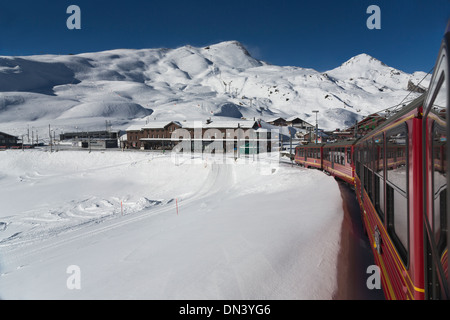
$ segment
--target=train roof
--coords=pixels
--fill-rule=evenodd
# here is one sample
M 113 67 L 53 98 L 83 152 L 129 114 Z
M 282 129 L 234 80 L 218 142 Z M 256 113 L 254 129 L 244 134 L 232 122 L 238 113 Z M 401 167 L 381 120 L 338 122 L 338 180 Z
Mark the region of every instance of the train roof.
M 305 144 L 301 144 L 296 146 L 296 148 L 303 147 L 310 148 L 317 147 L 321 147 L 325 145 L 325 143 L 309 143 Z
M 426 92 L 414 100 L 404 107 L 398 112 L 393 116 L 389 118 L 382 124 L 377 128 L 371 132 L 364 136 L 359 139 L 359 141 L 363 141 L 367 138 L 376 135 L 381 131 L 382 131 L 393 124 L 406 115 L 411 112 L 423 106 L 424 101 L 426 96 Z
M 341 140 L 336 142 L 332 142 L 324 144 L 324 147 L 339 147 L 344 146 L 353 145 L 359 140 L 355 139 L 350 139 L 352 140 Z

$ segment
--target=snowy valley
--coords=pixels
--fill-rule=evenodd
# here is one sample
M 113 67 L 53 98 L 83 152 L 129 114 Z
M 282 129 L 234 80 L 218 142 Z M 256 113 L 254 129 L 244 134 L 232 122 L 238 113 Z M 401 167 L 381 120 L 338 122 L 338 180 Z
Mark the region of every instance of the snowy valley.
M 337 287 L 337 266 L 341 243 L 341 227 L 344 216 L 340 191 L 336 180 L 317 170 L 305 170 L 277 157 L 275 163 L 265 154 L 234 159 L 227 163 L 210 155 L 192 154 L 192 158 L 175 160 L 169 153 L 132 150 L 60 150 L 56 152 L 38 149 L 0 151 L 0 299 L 332 299 Z M 202 121 L 208 118 L 268 118 L 296 116 L 315 124 L 314 110 L 318 110 L 319 126 L 324 129 L 346 128 L 366 115 L 400 103 L 415 85 L 425 77 L 425 72 L 405 73 L 365 54 L 354 57 L 335 69 L 324 72 L 299 67 L 275 66 L 253 58 L 240 42 L 228 41 L 201 48 L 186 46 L 175 49 L 123 49 L 73 55 L 47 55 L 20 57 L 0 57 L 0 131 L 20 136 L 33 129 L 45 143 L 50 124 L 55 133 L 104 129 L 106 119 L 117 130 L 125 130 L 129 125 L 155 120 Z M 73 265 L 81 271 L 80 288 L 72 288 L 69 282 Z M 409 99 L 417 97 L 420 93 L 412 92 Z M 426 88 L 428 83 L 426 78 L 420 86 Z

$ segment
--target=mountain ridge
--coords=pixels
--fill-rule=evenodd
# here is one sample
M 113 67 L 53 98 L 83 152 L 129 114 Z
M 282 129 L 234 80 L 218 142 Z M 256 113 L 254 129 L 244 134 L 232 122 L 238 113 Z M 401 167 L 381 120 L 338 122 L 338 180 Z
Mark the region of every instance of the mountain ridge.
M 202 120 L 208 117 L 255 117 L 264 119 L 275 116 L 298 116 L 309 122 L 315 122 L 312 110 L 319 110 L 319 126 L 325 129 L 343 128 L 356 119 L 400 102 L 409 92 L 407 87 L 419 82 L 426 73 L 418 72 L 410 74 L 388 66 L 376 58 L 364 53 L 351 58 L 332 70 L 321 72 L 312 69 L 293 66 L 278 66 L 253 58 L 243 44 L 233 40 L 201 47 L 184 46 L 173 49 L 164 48 L 148 49 L 117 49 L 68 55 L 0 56 L 0 126 L 16 131 L 31 124 L 36 128 L 47 127 L 50 121 L 61 130 L 69 130 L 75 126 L 89 129 L 103 126 L 106 119 L 112 122 L 114 127 L 121 127 L 141 121 L 158 120 Z M 427 88 L 427 81 L 421 85 Z M 420 93 L 413 93 L 412 99 Z

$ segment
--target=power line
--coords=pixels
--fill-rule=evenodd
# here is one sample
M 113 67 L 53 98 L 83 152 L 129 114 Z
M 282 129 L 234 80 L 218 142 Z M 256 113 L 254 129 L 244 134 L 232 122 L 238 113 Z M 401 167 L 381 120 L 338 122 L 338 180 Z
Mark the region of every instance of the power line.
M 367 117 L 377 114 L 385 113 L 386 111 L 390 115 L 394 114 L 399 110 L 395 110 L 400 106 L 403 108 L 406 99 L 416 90 L 426 77 L 427 77 L 433 72 L 434 68 L 434 65 L 426 74 L 408 94 L 403 98 L 401 102 L 397 104 L 384 109 L 380 110 L 369 115 Z M 407 101 L 406 102 L 406 103 L 410 103 L 416 99 L 412 99 Z

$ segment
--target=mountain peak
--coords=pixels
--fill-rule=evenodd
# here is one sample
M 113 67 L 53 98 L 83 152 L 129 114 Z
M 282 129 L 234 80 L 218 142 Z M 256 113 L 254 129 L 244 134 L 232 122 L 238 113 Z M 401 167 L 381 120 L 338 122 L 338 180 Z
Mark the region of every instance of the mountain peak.
M 379 65 L 386 66 L 384 63 L 377 59 L 365 53 L 361 53 L 351 58 L 347 61 L 342 64 L 341 67 L 346 66 L 358 64 L 359 65 L 364 65 L 366 66 L 370 64 L 374 64 Z
M 216 60 L 220 61 L 225 64 L 231 66 L 245 69 L 262 65 L 261 61 L 253 58 L 249 52 L 241 42 L 234 40 L 230 41 L 226 41 L 204 47 L 204 50 L 208 51 Z
M 245 47 L 242 43 L 236 40 L 230 40 L 228 41 L 224 41 L 207 46 L 205 49 L 209 49 L 213 47 L 216 48 L 231 47 L 233 46 L 238 48 L 244 51 L 248 52 Z
M 378 75 L 383 74 L 391 76 L 394 75 L 399 75 L 403 73 L 400 70 L 390 67 L 381 61 L 365 53 L 361 53 L 351 58 L 336 68 L 327 72 L 327 74 L 334 78 L 339 79 L 351 79 L 358 78 L 375 79 Z

